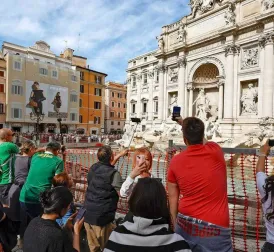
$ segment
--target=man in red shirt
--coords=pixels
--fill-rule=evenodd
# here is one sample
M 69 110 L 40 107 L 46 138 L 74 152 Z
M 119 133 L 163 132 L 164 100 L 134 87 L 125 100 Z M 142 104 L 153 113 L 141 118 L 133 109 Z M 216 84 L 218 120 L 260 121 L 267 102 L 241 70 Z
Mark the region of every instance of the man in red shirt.
M 200 251 L 214 251 L 223 252 L 232 251 L 231 237 L 229 226 L 229 214 L 227 194 L 227 185 L 226 166 L 223 152 L 219 145 L 213 142 L 207 142 L 204 138 L 204 124 L 200 119 L 193 117 L 189 117 L 179 122 L 182 126 L 184 141 L 187 146 L 186 150 L 177 155 L 171 160 L 168 173 L 168 189 L 171 214 L 176 233 L 181 234 L 194 248 L 199 245 Z

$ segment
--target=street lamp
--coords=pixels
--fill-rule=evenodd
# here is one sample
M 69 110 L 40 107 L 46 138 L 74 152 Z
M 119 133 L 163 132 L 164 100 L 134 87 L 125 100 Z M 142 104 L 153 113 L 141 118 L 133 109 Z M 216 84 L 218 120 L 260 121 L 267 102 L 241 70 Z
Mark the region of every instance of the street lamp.
M 59 112 L 57 115 L 57 118 L 58 116 L 57 120 L 59 123 L 60 132 L 61 136 L 61 143 L 63 146 L 63 137 L 62 124 L 62 120 L 61 115 Z
M 45 115 L 40 113 L 40 112 L 35 113 L 31 112 L 30 114 L 30 118 L 32 121 L 36 121 L 36 140 L 38 144 L 39 138 L 39 125 L 41 121 L 43 121 Z

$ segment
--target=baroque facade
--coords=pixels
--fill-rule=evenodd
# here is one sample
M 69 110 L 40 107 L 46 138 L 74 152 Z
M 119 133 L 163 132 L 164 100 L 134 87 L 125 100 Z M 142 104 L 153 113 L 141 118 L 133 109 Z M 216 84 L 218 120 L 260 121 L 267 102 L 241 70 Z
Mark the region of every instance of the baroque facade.
M 158 43 L 158 49 L 129 60 L 127 72 L 127 88 L 128 92 L 127 101 L 128 108 L 127 113 L 127 124 L 134 116 L 142 119 L 139 130 L 150 128 L 159 129 L 162 123 L 171 124 L 175 123 L 171 120 L 171 113 L 174 106 L 181 106 L 181 116 L 196 116 L 202 119 L 208 127 L 220 127 L 223 137 L 236 137 L 258 124 L 262 118 L 274 118 L 273 82 L 274 78 L 273 74 L 274 60 L 273 56 L 274 44 L 274 0 L 190 0 L 191 14 L 172 24 L 162 27 L 162 33 L 157 37 Z

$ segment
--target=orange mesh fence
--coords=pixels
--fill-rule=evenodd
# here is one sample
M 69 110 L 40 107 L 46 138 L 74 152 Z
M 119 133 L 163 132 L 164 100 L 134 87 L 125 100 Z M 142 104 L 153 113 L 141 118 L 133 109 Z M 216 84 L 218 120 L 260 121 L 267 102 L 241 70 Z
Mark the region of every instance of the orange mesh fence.
M 237 149 L 223 148 L 227 167 L 228 196 L 230 215 L 230 223 L 233 247 L 235 251 L 259 251 L 265 240 L 265 229 L 263 223 L 263 219 L 260 199 L 256 184 L 256 169 L 257 157 L 255 149 Z M 76 203 L 83 204 L 87 185 L 87 174 L 90 167 L 97 161 L 96 150 L 88 149 L 81 150 L 75 149 L 71 149 L 67 151 L 66 162 L 66 170 L 73 177 L 74 183 L 73 191 Z M 166 188 L 167 184 L 166 181 L 169 162 L 174 155 L 179 153 L 184 147 L 175 147 L 168 150 L 166 154 L 157 153 L 153 153 L 153 157 L 152 174 L 156 177 L 162 179 L 162 183 Z M 120 172 L 124 181 L 131 171 L 132 167 L 132 161 L 133 153 L 130 153 L 128 156 L 120 158 L 116 165 L 116 169 Z M 119 198 L 117 213 L 122 215 L 128 212 L 127 198 Z M 266 173 L 272 171 L 274 158 L 269 157 L 266 163 Z

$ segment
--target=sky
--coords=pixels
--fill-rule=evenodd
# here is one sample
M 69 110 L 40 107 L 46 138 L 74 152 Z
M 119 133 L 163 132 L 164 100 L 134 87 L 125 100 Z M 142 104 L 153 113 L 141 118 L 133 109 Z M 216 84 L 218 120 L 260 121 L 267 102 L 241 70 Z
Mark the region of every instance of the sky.
M 23 0 L 2 0 L 0 6 L 0 41 L 1 45 L 5 41 L 28 47 L 34 45 L 36 41 L 42 40 L 47 42 L 51 46 L 51 50 L 58 55 L 67 47 L 74 49 L 76 55 L 87 57 L 90 68 L 108 74 L 107 80 L 124 83 L 126 79 L 126 71 L 128 60 L 150 51 L 157 49 L 157 43 L 156 36 L 161 33 L 161 27 L 172 23 L 178 20 L 190 12 L 189 5 L 189 0 Z

